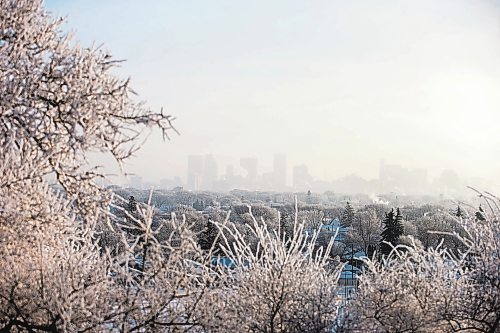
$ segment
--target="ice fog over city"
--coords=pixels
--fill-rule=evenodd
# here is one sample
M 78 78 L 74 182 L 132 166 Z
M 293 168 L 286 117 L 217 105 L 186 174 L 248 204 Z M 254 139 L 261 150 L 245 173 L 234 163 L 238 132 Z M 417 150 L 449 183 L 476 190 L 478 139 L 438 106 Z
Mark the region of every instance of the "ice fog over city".
M 497 0 L 265 1 L 0 0 L 0 332 L 247 332 L 251 333 L 462 332 L 500 333 L 500 4 Z
M 189 188 L 189 155 L 213 155 L 218 167 L 216 180 L 242 176 L 253 182 L 253 162 L 240 159 L 257 158 L 257 182 L 250 186 L 238 181 L 210 185 L 199 183 L 202 189 L 225 190 L 244 186 L 250 189 L 284 190 L 284 186 L 271 186 L 265 174 L 276 172 L 275 154 L 286 155 L 287 189 L 303 189 L 293 182 L 294 168 L 305 164 L 313 180 L 335 184 L 317 183 L 313 190 L 326 190 L 374 192 L 384 191 L 421 192 L 413 188 L 417 183 L 437 194 L 447 190 L 437 183 L 454 182 L 453 187 L 476 186 L 495 190 L 500 181 L 499 137 L 497 133 L 500 107 L 498 2 L 492 1 L 386 1 L 374 3 L 367 1 L 280 1 L 240 4 L 224 1 L 215 4 L 206 2 L 65 1 L 49 0 L 46 4 L 48 11 L 69 18 L 63 28 L 73 32 L 82 45 L 100 44 L 119 59 L 127 59 L 115 71 L 124 77 L 130 77 L 139 99 L 155 110 L 162 109 L 176 118 L 175 125 L 180 134 L 165 145 L 159 133 L 153 131 L 141 150 L 127 164 L 127 172 L 141 177 L 143 182 L 159 185 L 161 180 L 180 178 L 179 184 Z M 96 162 L 107 167 L 106 172 L 117 175 L 111 182 L 126 185 L 131 178 L 123 178 L 112 159 L 99 157 Z M 394 184 L 373 184 L 382 173 L 396 180 Z M 407 170 L 382 170 L 381 165 L 398 165 Z M 191 164 L 200 179 L 199 161 Z
M 179 187 L 194 191 L 204 191 L 225 192 L 236 189 L 256 191 L 295 192 L 313 191 L 318 192 L 332 191 L 344 194 L 373 194 L 390 193 L 402 195 L 457 196 L 468 196 L 476 194 L 468 188 L 469 184 L 484 188 L 491 188 L 492 184 L 484 179 L 478 178 L 462 178 L 454 171 L 450 169 L 445 170 L 432 180 L 424 168 L 409 169 L 396 164 L 386 164 L 382 159 L 378 168 L 378 178 L 367 180 L 355 174 L 351 174 L 332 181 L 316 179 L 312 176 L 307 165 L 303 164 L 295 165 L 291 168 L 287 165 L 287 157 L 283 154 L 274 154 L 272 167 L 267 172 L 259 173 L 259 160 L 254 157 L 241 157 L 238 165 L 227 164 L 222 174 L 217 159 L 211 154 L 205 155 L 188 155 L 187 170 L 184 180 L 179 176 L 172 179 L 161 179 L 157 182 L 148 182 L 138 175 L 130 175 L 124 186 L 140 189 L 147 189 L 151 188 L 168 189 Z

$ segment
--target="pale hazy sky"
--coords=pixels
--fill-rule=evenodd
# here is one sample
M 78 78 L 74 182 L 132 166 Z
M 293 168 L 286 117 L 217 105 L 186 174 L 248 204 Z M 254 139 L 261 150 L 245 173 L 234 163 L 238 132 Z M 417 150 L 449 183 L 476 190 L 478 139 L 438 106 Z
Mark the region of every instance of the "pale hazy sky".
M 162 107 L 177 118 L 175 125 L 182 135 L 165 144 L 158 133 L 153 133 L 137 158 L 129 163 L 128 170 L 140 174 L 148 181 L 186 175 L 187 154 L 214 154 L 220 161 L 219 168 L 222 173 L 226 162 L 244 156 L 257 156 L 263 169 L 270 169 L 274 152 L 286 152 L 289 165 L 305 163 L 316 177 L 332 179 L 353 173 L 369 178 L 377 176 L 380 159 L 407 167 L 426 167 L 432 175 L 450 167 L 463 175 L 499 179 L 500 169 L 500 1 L 487 0 L 339 1 L 332 0 L 316 1 L 201 1 L 47 0 L 46 7 L 56 15 L 67 15 L 69 28 L 83 44 L 101 43 L 117 57 L 128 59 L 118 73 L 132 78 L 132 87 L 155 109 Z

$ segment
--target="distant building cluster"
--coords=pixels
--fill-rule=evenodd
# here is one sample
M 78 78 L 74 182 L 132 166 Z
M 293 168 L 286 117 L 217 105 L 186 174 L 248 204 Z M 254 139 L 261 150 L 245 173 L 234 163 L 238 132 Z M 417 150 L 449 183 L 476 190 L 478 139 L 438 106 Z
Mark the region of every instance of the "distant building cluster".
M 392 193 L 396 195 L 456 195 L 467 191 L 466 184 L 453 170 L 446 170 L 437 178 L 430 182 L 426 168 L 419 168 L 409 169 L 396 164 L 387 164 L 382 160 L 380 164 L 378 179 L 367 180 L 355 174 L 348 175 L 333 181 L 316 180 L 310 173 L 307 164 L 293 165 L 290 169 L 291 173 L 289 178 L 289 170 L 286 154 L 274 154 L 272 168 L 269 172 L 259 173 L 259 160 L 254 157 L 241 157 L 239 161 L 239 173 L 235 172 L 235 165 L 226 165 L 224 173 L 220 172 L 217 159 L 211 154 L 205 155 L 188 155 L 186 180 L 184 181 L 179 177 L 170 180 L 164 179 L 155 184 L 144 182 L 140 176 L 131 176 L 129 186 L 139 189 L 154 188 L 170 189 L 178 187 L 193 191 L 230 191 L 234 189 L 274 191 L 279 192 L 301 192 L 314 191 L 319 192 L 330 191 L 348 194 L 365 194 Z M 473 183 L 478 184 L 477 180 Z
M 253 190 L 265 188 L 280 191 L 284 191 L 288 189 L 287 178 L 287 162 L 285 154 L 274 154 L 273 167 L 272 171 L 260 175 L 258 172 L 258 160 L 253 157 L 244 157 L 240 158 L 239 165 L 243 171 L 242 175 L 235 174 L 233 165 L 228 165 L 223 175 L 219 176 L 217 160 L 210 154 L 208 155 L 192 155 L 188 156 L 187 176 L 186 189 L 197 191 L 204 190 L 231 190 L 236 188 L 249 189 Z

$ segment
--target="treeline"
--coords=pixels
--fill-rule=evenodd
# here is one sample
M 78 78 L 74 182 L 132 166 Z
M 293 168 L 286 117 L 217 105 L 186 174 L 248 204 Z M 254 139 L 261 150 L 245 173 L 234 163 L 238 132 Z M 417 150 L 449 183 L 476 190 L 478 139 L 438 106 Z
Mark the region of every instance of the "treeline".
M 413 205 L 391 208 L 387 205 L 377 204 L 354 205 L 348 201 L 343 205 L 326 205 L 300 203 L 275 205 L 258 200 L 254 203 L 237 196 L 219 193 L 198 193 L 178 191 L 167 194 L 155 191 L 142 191 L 131 189 L 115 188 L 115 192 L 122 197 L 136 199 L 136 195 L 144 203 L 149 200 L 151 204 L 158 204 L 161 208 L 166 196 L 170 196 L 168 209 L 154 209 L 153 226 L 159 225 L 162 221 L 167 223 L 160 237 L 168 237 L 168 224 L 173 214 L 186 220 L 195 234 L 197 242 L 205 249 L 211 249 L 217 233 L 213 222 L 225 221 L 244 233 L 254 220 L 265 224 L 269 229 L 279 234 L 290 234 L 293 230 L 293 224 L 296 216 L 298 222 L 304 224 L 304 231 L 311 233 L 318 230 L 317 247 L 325 246 L 333 236 L 325 227 L 333 224 L 334 229 L 338 228 L 337 240 L 331 250 L 330 257 L 338 256 L 343 260 L 349 259 L 353 251 L 359 256 L 388 255 L 395 245 L 417 246 L 426 249 L 435 248 L 439 245 L 454 253 L 465 248 L 453 234 L 466 235 L 459 220 L 466 217 L 467 210 L 458 206 L 454 209 L 428 204 L 419 206 Z M 477 210 L 470 213 L 472 218 L 480 220 L 484 211 L 480 205 Z M 220 237 L 215 244 L 215 249 L 219 249 Z M 221 208 L 221 198 L 226 204 Z M 122 205 L 125 209 L 127 204 L 124 200 Z M 175 202 L 192 203 L 187 205 Z M 184 200 L 189 195 L 189 202 Z

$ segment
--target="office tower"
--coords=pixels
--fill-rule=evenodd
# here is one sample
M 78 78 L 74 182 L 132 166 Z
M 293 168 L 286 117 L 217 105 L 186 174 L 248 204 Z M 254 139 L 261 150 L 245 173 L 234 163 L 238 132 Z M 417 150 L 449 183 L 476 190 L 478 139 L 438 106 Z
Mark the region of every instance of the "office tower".
M 202 189 L 211 190 L 213 190 L 215 184 L 218 179 L 218 169 L 216 160 L 214 156 L 210 154 L 205 156 L 204 171 L 203 175 L 202 184 L 201 185 Z
M 188 166 L 187 181 L 187 185 L 188 189 L 196 191 L 200 189 L 202 175 L 203 175 L 203 155 L 189 155 L 188 158 Z

